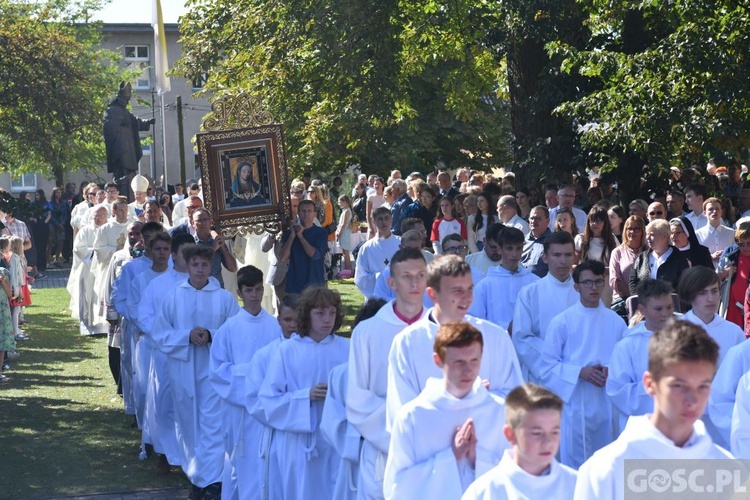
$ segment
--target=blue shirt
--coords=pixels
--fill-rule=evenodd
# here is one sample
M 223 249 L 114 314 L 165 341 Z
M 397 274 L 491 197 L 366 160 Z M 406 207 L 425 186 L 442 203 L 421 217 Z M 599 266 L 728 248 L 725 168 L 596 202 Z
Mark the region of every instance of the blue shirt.
M 522 256 L 520 264 L 529 269 L 531 272 L 540 277 L 544 277 L 548 272 L 548 267 L 542 257 L 544 250 L 544 242 L 552 233 L 548 228 L 539 238 L 535 238 L 532 232 L 529 232 L 525 239 Z
M 290 255 L 289 268 L 286 276 L 285 293 L 300 293 L 309 286 L 321 286 L 325 284 L 324 257 L 328 247 L 328 231 L 318 226 L 313 225 L 303 231 L 303 236 L 308 243 L 316 249 L 312 257 L 308 257 L 302 244 L 297 237 L 293 242 Z M 290 235 L 290 231 L 284 235 L 282 243 L 286 242 Z

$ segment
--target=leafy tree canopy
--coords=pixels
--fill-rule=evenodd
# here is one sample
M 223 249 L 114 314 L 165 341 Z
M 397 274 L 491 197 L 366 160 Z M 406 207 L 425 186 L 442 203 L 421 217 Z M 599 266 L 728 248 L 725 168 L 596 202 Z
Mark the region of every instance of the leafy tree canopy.
M 104 162 L 104 147 L 101 128 L 102 113 L 120 78 L 116 54 L 99 48 L 101 37 L 98 24 L 88 24 L 88 15 L 100 7 L 100 0 L 86 0 L 74 3 L 69 0 L 0 0 L 0 129 L 0 169 L 16 174 L 27 172 L 46 174 L 62 185 L 64 172 L 85 169 L 97 170 Z

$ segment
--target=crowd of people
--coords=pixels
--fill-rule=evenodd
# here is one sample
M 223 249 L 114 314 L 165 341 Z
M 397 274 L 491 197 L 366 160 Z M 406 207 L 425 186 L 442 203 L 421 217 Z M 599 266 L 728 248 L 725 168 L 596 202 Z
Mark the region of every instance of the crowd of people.
M 360 174 L 353 186 L 304 177 L 290 182 L 291 217 L 281 232 L 227 240 L 212 228 L 213 215 L 203 206 L 200 182 L 163 203 L 149 198 L 154 186 L 142 175 L 132 179 L 133 202 L 120 195 L 116 184 L 87 184 L 66 217 L 72 231 L 70 305 L 82 334 L 107 336 L 110 367 L 127 414 L 134 415 L 141 432 L 141 458 L 155 454 L 158 474 L 179 465 L 192 484 L 190 499 L 242 498 L 538 498 L 624 498 L 624 458 L 750 458 L 750 345 L 745 340 L 750 328 L 750 184 L 738 163 L 721 170 L 711 163 L 706 171 L 676 171 L 664 192 L 647 192 L 624 207 L 614 183 L 595 171 L 540 190 L 517 185 L 512 173 L 499 178 L 465 169 L 403 175 L 394 169 L 388 179 Z M 0 280 L 9 299 L 7 314 L 15 328 L 26 278 L 23 259 L 24 237 L 0 238 L 4 259 Z M 351 340 L 337 334 L 345 318 L 341 296 L 325 285 L 332 278 L 351 278 L 366 300 L 352 326 Z M 9 233 L 20 222 L 5 213 Z

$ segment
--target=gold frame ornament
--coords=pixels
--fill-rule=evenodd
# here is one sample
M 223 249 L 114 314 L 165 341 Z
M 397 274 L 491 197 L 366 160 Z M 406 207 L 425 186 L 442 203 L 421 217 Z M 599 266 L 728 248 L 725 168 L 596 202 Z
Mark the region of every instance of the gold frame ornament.
M 289 180 L 283 138 L 283 125 L 274 123 L 273 117 L 263 106 L 260 99 L 245 93 L 234 96 L 228 96 L 212 103 L 212 113 L 202 122 L 205 132 L 197 133 L 196 138 L 201 175 L 204 204 L 212 213 L 214 230 L 227 237 L 252 233 L 259 235 L 267 231 L 273 233 L 278 233 L 291 217 L 291 206 L 289 196 Z

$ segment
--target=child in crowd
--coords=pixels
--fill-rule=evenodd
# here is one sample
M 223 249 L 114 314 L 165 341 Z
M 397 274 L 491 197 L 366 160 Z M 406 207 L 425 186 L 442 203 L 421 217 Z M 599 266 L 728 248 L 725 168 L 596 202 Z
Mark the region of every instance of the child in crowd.
M 243 439 L 248 441 L 245 447 L 256 451 L 246 458 L 255 462 L 248 470 L 257 471 L 253 474 L 245 474 L 244 482 L 252 481 L 251 491 L 256 492 L 255 498 L 269 499 L 281 498 L 280 487 L 280 473 L 278 456 L 271 456 L 271 449 L 274 444 L 274 429 L 270 425 L 267 419 L 258 399 L 258 392 L 268 370 L 268 365 L 282 343 L 290 338 L 297 330 L 297 308 L 300 296 L 296 294 L 288 294 L 281 299 L 278 308 L 277 322 L 281 330 L 281 336 L 258 350 L 253 356 L 247 373 L 245 386 L 246 390 L 245 406 L 252 418 L 246 415 L 245 418 L 252 420 L 246 424 L 255 428 L 251 432 L 247 432 Z
M 221 490 L 226 489 L 230 497 L 246 498 L 257 490 L 251 474 L 240 472 L 251 470 L 258 449 L 246 446 L 254 444 L 248 437 L 258 430 L 251 417 L 246 414 L 245 405 L 247 396 L 246 379 L 252 357 L 260 349 L 282 336 L 281 329 L 276 319 L 261 307 L 264 293 L 264 276 L 260 269 L 250 265 L 240 269 L 237 274 L 238 293 L 243 303 L 243 308 L 223 324 L 213 337 L 211 352 L 209 377 L 214 389 L 222 400 L 222 416 L 224 420 L 224 440 L 229 466 L 225 467 Z
M 310 287 L 302 293 L 298 310 L 298 331 L 287 342 L 283 342 L 269 363 L 268 371 L 257 395 L 268 422 L 276 431 L 273 453 L 279 462 L 281 497 L 286 499 L 331 498 L 340 458 L 333 448 L 326 442 L 320 431 L 323 406 L 327 391 L 327 381 L 331 370 L 336 366 L 347 361 L 349 344 L 347 340 L 334 334 L 343 322 L 343 306 L 338 292 L 322 287 Z
M 455 213 L 454 200 L 449 196 L 444 196 L 440 201 L 437 216 L 433 223 L 430 238 L 435 254 L 442 254 L 443 252 L 441 244 L 442 240 L 448 235 L 453 233 L 460 234 L 463 240 L 468 238 L 466 226 L 463 220 L 457 217 Z
M 510 392 L 505 402 L 505 425 L 502 432 L 514 448 L 506 450 L 499 464 L 476 480 L 462 496 L 462 500 L 497 500 L 519 498 L 562 499 L 572 498 L 576 482 L 576 471 L 560 463 L 554 458 L 559 448 L 561 415 L 563 402 L 559 397 L 550 391 L 536 384 L 526 383 Z
M 12 297 L 10 302 L 12 309 L 12 315 L 15 340 L 28 340 L 28 336 L 20 330 L 19 323 L 22 312 L 22 308 L 31 304 L 30 295 L 26 281 L 26 260 L 24 256 L 23 245 L 23 239 L 17 236 L 13 236 L 9 239 L 10 243 L 10 251 L 6 256 L 6 260 L 9 260 L 11 277 L 10 281 L 11 285 Z
M 623 338 L 616 344 L 611 357 L 606 385 L 607 394 L 617 410 L 618 434 L 623 430 L 629 417 L 633 415 L 643 415 L 653 410 L 653 400 L 648 394 L 642 383 L 642 375 L 648 368 L 648 345 L 653 333 L 663 327 L 674 318 L 674 304 L 671 285 L 666 281 L 648 279 L 641 282 L 637 287 L 638 309 L 644 320 L 627 330 Z
M 726 459 L 732 458 L 731 454 L 714 443 L 699 420 L 707 404 L 718 360 L 719 346 L 701 327 L 686 321 L 674 321 L 653 334 L 649 344 L 648 369 L 643 375 L 643 385 L 654 401 L 653 413 L 630 418 L 625 429 L 616 441 L 595 453 L 579 470 L 575 494 L 576 500 L 603 499 L 619 500 L 625 498 L 625 461 L 631 459 L 648 459 L 685 460 Z
M 12 319 L 10 307 L 8 300 L 0 299 L 0 359 L 4 358 L 6 352 L 14 352 L 16 347 L 14 336 Z M 12 299 L 12 294 L 10 284 L 10 273 L 6 268 L 0 267 L 0 284 L 7 299 Z M 0 385 L 10 381 L 2 372 L 2 365 L 5 361 L 0 362 Z
M 344 267 L 339 274 L 339 278 L 345 279 L 353 276 L 351 265 L 351 260 L 350 253 L 353 249 L 352 238 L 352 233 L 350 227 L 352 220 L 351 199 L 346 194 L 339 197 L 338 202 L 341 212 L 338 226 L 336 232 L 336 239 L 343 255 L 344 263 Z
M 475 479 L 498 463 L 508 444 L 502 433 L 505 411 L 504 400 L 488 391 L 479 373 L 484 345 L 482 333 L 475 327 L 465 322 L 457 321 L 441 325 L 434 340 L 433 362 L 442 371 L 443 377 L 428 379 L 424 388 L 417 397 L 400 408 L 393 423 L 384 480 L 384 493 L 386 498 L 401 499 L 429 498 L 458 499 Z

